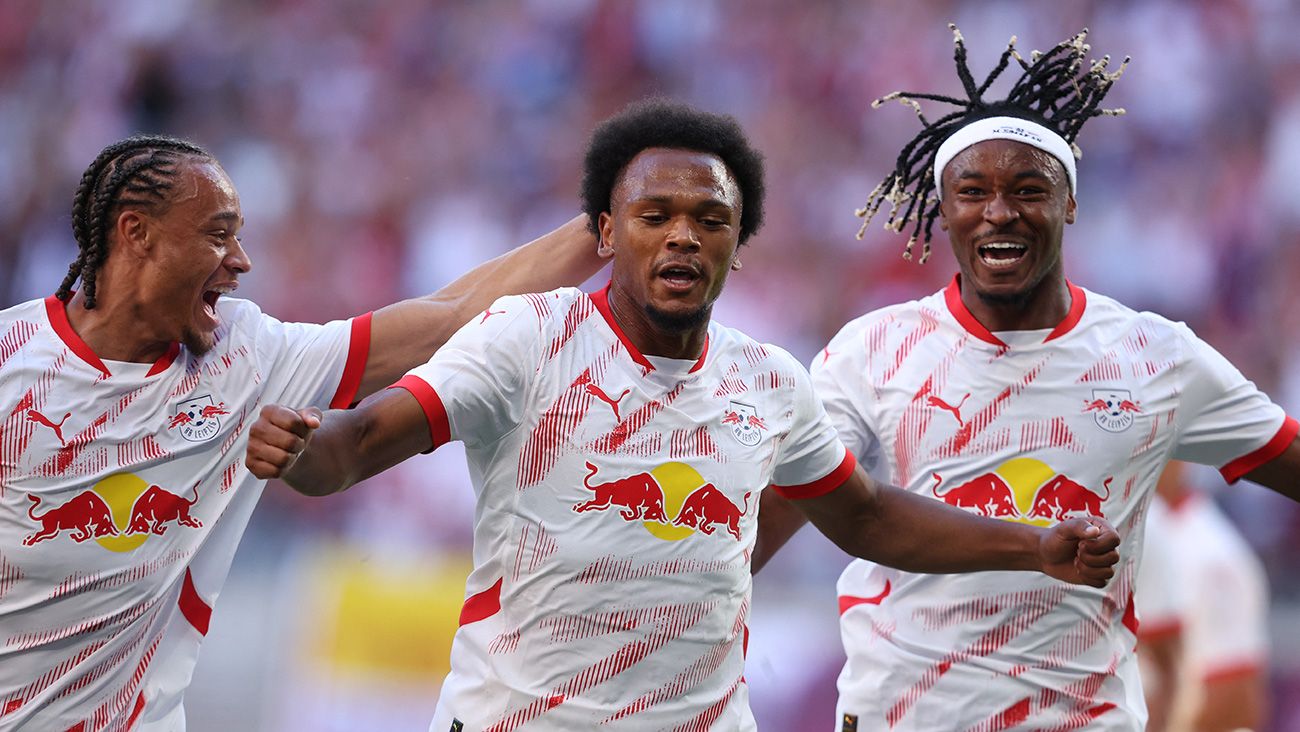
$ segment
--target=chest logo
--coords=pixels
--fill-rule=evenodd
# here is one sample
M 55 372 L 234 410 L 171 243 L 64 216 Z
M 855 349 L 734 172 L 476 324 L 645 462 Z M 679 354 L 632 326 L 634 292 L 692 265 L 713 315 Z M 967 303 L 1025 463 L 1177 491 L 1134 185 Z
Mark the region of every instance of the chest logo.
M 713 535 L 720 527 L 738 541 L 742 536 L 741 524 L 750 509 L 748 505 L 752 492 L 745 492 L 741 505 L 737 505 L 712 483 L 707 481 L 692 466 L 676 462 L 666 463 L 651 470 L 602 482 L 592 482 L 599 470 L 593 463 L 587 462 L 588 473 L 582 484 L 593 494 L 592 498 L 572 506 L 574 512 L 583 513 L 593 511 L 614 512 L 626 522 L 641 522 L 654 537 L 668 541 L 678 541 L 698 532 L 706 536 Z
M 630 389 L 624 389 L 617 398 L 612 398 L 607 395 L 602 388 L 592 383 L 586 383 L 585 388 L 586 392 L 606 404 L 612 409 L 616 422 L 621 420 L 619 412 L 619 404 L 624 397 L 630 392 Z
M 967 392 L 955 406 L 949 404 L 938 396 L 928 396 L 926 401 L 927 405 L 933 407 L 949 412 L 956 420 L 960 428 L 964 427 L 965 423 L 961 415 L 960 411 L 965 402 L 971 394 Z
M 191 515 L 191 509 L 199 500 L 196 483 L 188 493 L 191 498 L 145 481 L 131 472 L 111 475 L 58 505 L 53 505 L 37 494 L 29 494 L 28 518 L 39 528 L 23 539 L 23 546 L 32 546 L 66 534 L 76 544 L 92 539 L 104 548 L 116 552 L 131 552 L 153 535 L 162 536 L 173 526 L 197 529 L 203 526 L 202 521 Z
M 208 395 L 180 402 L 177 406 L 178 411 L 170 418 L 168 430 L 177 430 L 184 439 L 193 442 L 200 442 L 208 440 L 215 436 L 220 428 L 219 416 L 230 414 L 223 402 L 217 403 Z
M 64 424 L 71 415 L 71 412 L 66 413 L 60 421 L 56 423 L 51 420 L 40 412 L 34 409 L 29 409 L 26 416 L 28 421 L 34 422 L 49 428 L 53 431 L 60 443 L 61 447 L 66 447 L 66 442 L 63 435 L 62 428 Z
M 1114 389 L 1092 389 L 1092 398 L 1084 401 L 1083 413 L 1092 413 L 1096 424 L 1107 432 L 1116 433 L 1128 430 L 1133 424 L 1135 415 L 1143 412 L 1140 402 L 1133 400 L 1130 390 Z
M 755 407 L 742 403 L 730 400 L 721 420 L 723 425 L 730 427 L 733 435 L 741 444 L 750 447 L 757 445 L 762 437 L 761 432 L 769 430 L 764 420 L 757 415 Z

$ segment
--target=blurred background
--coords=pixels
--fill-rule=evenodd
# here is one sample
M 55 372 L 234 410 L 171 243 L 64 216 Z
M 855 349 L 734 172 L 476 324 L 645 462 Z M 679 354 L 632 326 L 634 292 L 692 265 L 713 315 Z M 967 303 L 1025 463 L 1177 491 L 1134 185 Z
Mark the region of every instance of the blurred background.
M 453 2 L 433 0 L 120 0 L 96 2 L 0 1 L 0 307 L 52 293 L 76 253 L 68 215 L 79 174 L 103 146 L 139 130 L 189 137 L 217 154 L 241 193 L 252 269 L 239 292 L 281 319 L 315 321 L 346 317 L 439 287 L 480 261 L 543 233 L 577 213 L 581 150 L 594 124 L 632 100 L 659 93 L 737 116 L 768 159 L 768 219 L 715 311 L 715 318 L 810 360 L 845 321 L 869 309 L 931 293 L 956 270 L 941 232 L 924 267 L 900 259 L 903 240 L 874 226 L 860 242 L 854 212 L 919 126 L 914 114 L 898 104 L 870 110 L 869 101 L 898 89 L 958 93 L 948 20 L 962 27 L 977 79 L 989 70 L 1013 33 L 1021 50 L 1045 49 L 1086 25 L 1095 52 L 1134 59 L 1106 102 L 1129 115 L 1093 120 L 1082 133 L 1078 222 L 1066 231 L 1067 272 L 1077 284 L 1188 323 L 1296 416 L 1300 409 L 1300 158 L 1300 8 L 1294 0 L 1084 0 L 1053 4 L 1011 1 L 558 0 Z M 342 496 L 310 502 L 272 484 L 250 527 L 217 610 L 188 705 L 191 730 L 424 730 L 434 706 L 468 573 L 473 497 L 455 445 L 404 464 Z M 846 557 L 808 529 L 757 578 L 747 679 L 761 728 L 784 730 L 829 729 L 840 662 L 834 583 Z M 1271 582 L 1273 730 L 1300 730 L 1300 509 L 1254 485 L 1223 486 L 1214 472 L 1198 478 L 1262 557 Z

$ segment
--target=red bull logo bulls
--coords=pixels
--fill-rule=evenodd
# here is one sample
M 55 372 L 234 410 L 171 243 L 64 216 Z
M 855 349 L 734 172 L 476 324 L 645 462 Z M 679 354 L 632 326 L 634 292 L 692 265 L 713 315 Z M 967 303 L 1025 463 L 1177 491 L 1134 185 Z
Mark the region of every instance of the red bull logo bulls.
M 573 506 L 575 512 L 616 510 L 621 519 L 631 522 L 641 522 L 652 535 L 668 541 L 680 540 L 696 532 L 710 536 L 721 528 L 738 541 L 741 537 L 741 520 L 747 513 L 751 493 L 745 493 L 742 506 L 738 506 L 713 484 L 707 481 L 693 468 L 683 463 L 667 463 L 647 472 L 603 482 L 592 482 L 599 469 L 587 461 L 588 474 L 584 479 L 584 486 L 594 494 L 591 499 Z
M 934 481 L 931 491 L 935 496 L 951 505 L 989 517 L 1043 526 L 1054 524 L 1069 518 L 1086 516 L 1105 517 L 1103 503 L 1110 497 L 1110 486 L 1113 476 L 1103 480 L 1104 493 L 1098 493 L 1038 460 L 1030 458 L 1015 458 L 1000 465 L 995 470 L 956 485 L 943 488 L 943 477 L 938 473 L 931 474 Z
M 28 516 L 39 528 L 22 541 L 26 547 L 65 536 L 79 544 L 91 539 L 107 550 L 118 552 L 130 551 L 141 545 L 152 535 L 164 535 L 170 527 L 202 528 L 203 522 L 191 515 L 190 510 L 198 501 L 197 482 L 191 489 L 192 500 L 154 484 L 149 484 L 131 473 L 122 473 L 107 478 L 59 505 L 53 506 L 39 496 L 28 494 L 32 503 L 28 510 Z

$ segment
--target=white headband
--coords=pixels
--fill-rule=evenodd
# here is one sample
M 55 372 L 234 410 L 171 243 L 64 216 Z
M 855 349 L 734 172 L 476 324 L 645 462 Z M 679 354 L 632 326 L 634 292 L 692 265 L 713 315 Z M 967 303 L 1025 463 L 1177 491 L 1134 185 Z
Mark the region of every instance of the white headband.
M 934 172 L 936 194 L 941 200 L 942 190 L 942 173 L 947 164 L 958 154 L 967 148 L 980 142 L 993 139 L 1011 139 L 1041 149 L 1059 160 L 1065 168 L 1069 180 L 1071 193 L 1077 193 L 1076 170 L 1073 148 L 1058 134 L 1044 126 L 1028 120 L 1006 116 L 998 116 L 977 120 L 960 129 L 942 143 L 935 157 Z

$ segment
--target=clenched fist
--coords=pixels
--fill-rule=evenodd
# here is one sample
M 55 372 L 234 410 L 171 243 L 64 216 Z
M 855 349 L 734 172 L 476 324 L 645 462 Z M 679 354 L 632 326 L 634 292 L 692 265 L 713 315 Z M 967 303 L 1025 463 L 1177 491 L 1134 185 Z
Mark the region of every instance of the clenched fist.
M 1101 588 L 1115 575 L 1114 566 L 1119 560 L 1118 547 L 1120 538 L 1115 529 L 1102 519 L 1089 517 L 1068 519 L 1045 531 L 1040 544 L 1040 555 L 1043 572 L 1053 577 L 1075 584 L 1083 584 Z
M 322 425 L 323 413 L 313 406 L 297 411 L 281 405 L 269 405 L 263 407 L 256 422 L 251 426 L 245 464 L 255 476 L 261 479 L 280 478 L 291 468 L 310 442 L 312 434 Z

